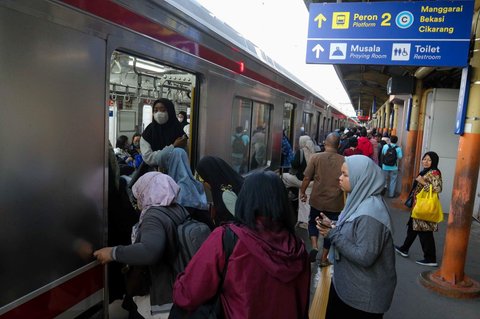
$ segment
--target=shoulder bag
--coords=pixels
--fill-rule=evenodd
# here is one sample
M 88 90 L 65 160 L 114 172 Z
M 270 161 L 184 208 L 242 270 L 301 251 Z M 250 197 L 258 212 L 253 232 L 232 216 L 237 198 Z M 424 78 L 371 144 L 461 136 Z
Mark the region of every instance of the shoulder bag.
M 438 223 L 444 220 L 443 212 L 439 198 L 437 193 L 432 191 L 432 186 L 431 184 L 428 192 L 423 189 L 417 194 L 416 199 L 416 203 L 412 211 L 412 218 L 427 221 Z

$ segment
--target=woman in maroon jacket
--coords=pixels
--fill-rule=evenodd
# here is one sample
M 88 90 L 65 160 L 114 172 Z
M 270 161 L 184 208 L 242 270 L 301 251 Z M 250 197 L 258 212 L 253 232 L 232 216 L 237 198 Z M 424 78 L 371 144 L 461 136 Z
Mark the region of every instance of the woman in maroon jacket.
M 222 245 L 222 238 L 226 227 L 230 227 L 238 239 L 229 260 L 221 294 L 221 301 L 226 318 L 272 318 L 299 319 L 308 318 L 310 271 L 310 265 L 304 243 L 294 233 L 295 220 L 288 203 L 287 192 L 280 178 L 274 172 L 259 172 L 251 175 L 246 179 L 237 200 L 235 210 L 238 221 L 215 229 L 189 263 L 185 271 L 178 276 L 174 286 L 173 297 L 175 305 L 193 311 L 216 295 L 220 285 L 221 277 L 225 263 L 225 255 Z

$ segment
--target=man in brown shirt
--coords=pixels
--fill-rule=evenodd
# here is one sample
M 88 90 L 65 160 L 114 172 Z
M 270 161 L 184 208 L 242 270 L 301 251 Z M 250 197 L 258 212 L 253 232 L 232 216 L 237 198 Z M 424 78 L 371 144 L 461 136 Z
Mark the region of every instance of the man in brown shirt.
M 322 211 L 330 220 L 337 220 L 340 213 L 344 205 L 343 193 L 339 186 L 339 177 L 341 174 L 341 168 L 345 158 L 337 153 L 339 142 L 339 136 L 334 133 L 330 133 L 325 140 L 325 152 L 319 153 L 312 156 L 304 172 L 304 177 L 300 191 L 300 200 L 306 201 L 307 197 L 305 192 L 311 180 L 313 179 L 313 186 L 309 204 L 311 207 L 309 218 L 308 229 L 312 246 L 310 253 L 310 261 L 315 262 L 318 251 L 318 231 L 315 220 Z M 330 246 L 330 241 L 324 237 L 324 242 L 322 256 L 320 266 L 325 266 L 329 264 L 327 257 Z

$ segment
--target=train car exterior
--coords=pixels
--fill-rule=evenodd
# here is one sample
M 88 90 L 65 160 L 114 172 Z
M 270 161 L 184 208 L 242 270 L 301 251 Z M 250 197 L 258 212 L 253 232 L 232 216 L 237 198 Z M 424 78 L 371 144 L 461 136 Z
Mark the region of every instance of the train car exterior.
M 219 156 L 232 163 L 231 139 L 238 126 L 252 140 L 256 131 L 263 130 L 266 152 L 263 161 L 256 166 L 261 169 L 277 169 L 280 165 L 282 129 L 288 130 L 290 139 L 297 140 L 300 134 L 310 134 L 320 142 L 326 133 L 347 124 L 347 118 L 230 28 L 212 17 L 198 5 L 189 1 L 123 1 L 103 0 L 91 1 L 69 0 L 60 1 L 8 0 L 0 3 L 0 40 L 1 90 L 0 127 L 6 152 L 1 162 L 1 220 L 2 264 L 0 268 L 0 319 L 15 318 L 73 318 L 94 307 L 105 307 L 105 269 L 92 259 L 91 250 L 104 246 L 107 236 L 108 170 L 109 140 L 112 145 L 119 134 L 141 133 L 144 126 L 151 118 L 148 107 L 156 97 L 168 97 L 174 100 L 177 111 L 185 109 L 190 117 L 189 155 L 193 166 L 198 159 L 207 154 Z M 250 143 L 244 174 L 254 168 L 251 162 L 256 148 Z

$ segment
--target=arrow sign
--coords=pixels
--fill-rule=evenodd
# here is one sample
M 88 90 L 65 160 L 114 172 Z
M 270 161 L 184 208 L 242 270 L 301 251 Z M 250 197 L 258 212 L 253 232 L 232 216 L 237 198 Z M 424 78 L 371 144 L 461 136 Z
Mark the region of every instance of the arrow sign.
M 324 52 L 324 48 L 319 44 L 315 45 L 312 49 L 312 52 L 315 52 L 316 58 L 318 59 L 320 55 L 321 52 Z
M 327 21 L 326 17 L 322 14 L 321 13 L 315 17 L 314 21 L 317 21 L 318 23 L 318 28 L 321 28 L 322 26 L 322 22 L 323 22 Z

